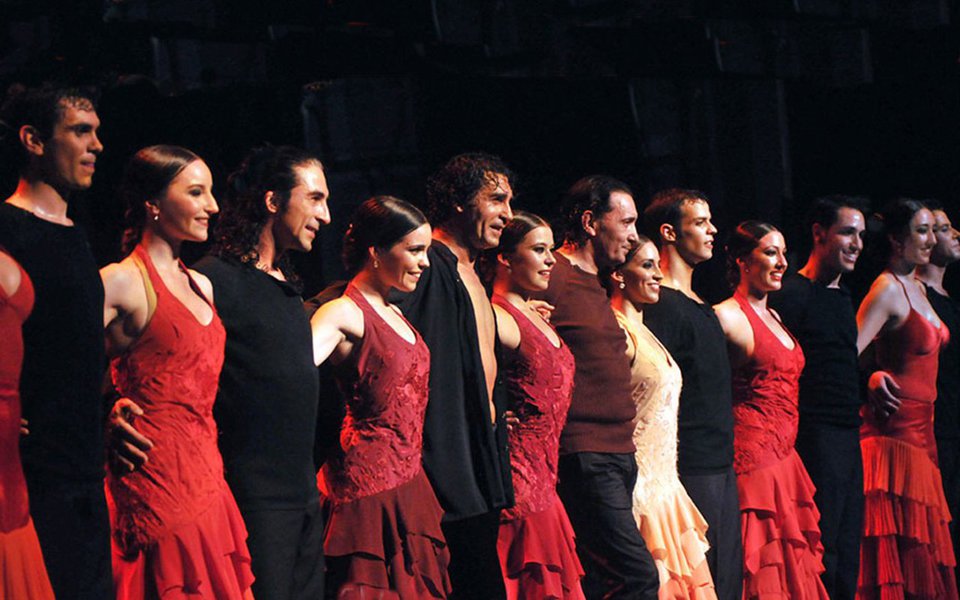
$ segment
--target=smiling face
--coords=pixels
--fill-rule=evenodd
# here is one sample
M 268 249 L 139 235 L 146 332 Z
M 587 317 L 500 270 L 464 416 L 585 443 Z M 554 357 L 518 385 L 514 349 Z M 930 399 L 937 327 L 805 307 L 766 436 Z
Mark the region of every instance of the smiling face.
M 50 137 L 42 142 L 42 152 L 39 157 L 47 181 L 56 188 L 67 191 L 88 189 L 92 184 L 96 161 L 103 148 L 97 136 L 100 121 L 92 105 L 87 101 L 71 101 L 66 99 L 61 101 L 60 118 L 54 127 Z
M 714 237 L 718 231 L 712 222 L 712 217 L 709 205 L 703 200 L 698 199 L 684 202 L 681 208 L 681 215 L 680 229 L 677 233 L 676 242 L 676 247 L 679 254 L 688 264 L 695 265 L 710 259 L 713 255 Z
M 894 240 L 893 248 L 896 255 L 905 262 L 912 265 L 922 265 L 929 264 L 933 249 L 936 244 L 936 236 L 934 232 L 935 219 L 931 211 L 923 207 L 915 213 L 909 222 L 903 236 L 898 240 Z
M 595 262 L 599 266 L 610 266 L 623 263 L 630 250 L 638 241 L 636 226 L 638 215 L 633 197 L 629 194 L 622 191 L 615 191 L 610 193 L 609 202 L 609 210 L 591 221 L 593 235 L 591 239 L 593 245 Z
M 622 292 L 627 299 L 634 304 L 653 304 L 659 302 L 660 288 L 660 283 L 663 277 L 659 264 L 660 257 L 656 245 L 651 242 L 646 242 L 640 247 L 627 264 L 618 270 L 624 285 Z
M 328 205 L 329 192 L 323 168 L 317 163 L 310 162 L 293 168 L 298 178 L 298 184 L 290 192 L 290 197 L 286 207 L 275 222 L 275 236 L 279 243 L 279 248 L 306 252 L 310 251 L 320 226 L 331 223 Z
M 376 262 L 372 263 L 368 261 L 368 268 L 373 268 L 376 277 L 387 286 L 395 288 L 403 292 L 410 292 L 415 290 L 423 270 L 429 266 L 427 251 L 431 243 L 432 231 L 429 223 L 425 223 L 407 234 L 387 250 L 376 250 Z
M 148 202 L 147 211 L 148 219 L 147 224 L 169 239 L 184 241 L 202 242 L 207 240 L 210 216 L 218 212 L 218 206 L 212 192 L 212 175 L 206 164 L 201 160 L 194 160 L 182 169 L 166 188 L 161 198 Z
M 779 231 L 771 231 L 762 237 L 758 242 L 756 247 L 746 256 L 738 261 L 740 268 L 741 285 L 745 284 L 750 290 L 761 292 L 769 292 L 779 290 L 782 284 L 782 279 L 787 267 L 785 239 Z
M 509 266 L 509 276 L 514 286 L 526 291 L 543 291 L 549 287 L 550 274 L 556 261 L 551 250 L 554 244 L 552 230 L 547 226 L 538 226 L 528 232 L 519 243 L 514 251 L 508 255 L 502 255 L 502 259 Z
M 946 213 L 942 210 L 934 210 L 933 215 L 935 220 L 934 231 L 936 238 L 936 243 L 931 258 L 931 262 L 939 266 L 946 266 L 960 260 L 960 232 L 953 227 Z
M 513 198 L 513 191 L 506 176 L 498 173 L 490 173 L 483 187 L 477 192 L 468 205 L 462 208 L 466 225 L 466 242 L 475 250 L 479 251 L 497 247 L 503 230 L 512 217 L 511 202 Z
M 818 225 L 814 225 L 813 233 L 814 237 L 814 250 L 821 256 L 824 263 L 832 272 L 840 274 L 853 271 L 859 256 L 863 249 L 863 241 L 865 233 L 865 219 L 861 211 L 848 207 L 838 208 L 836 221 L 825 231 Z

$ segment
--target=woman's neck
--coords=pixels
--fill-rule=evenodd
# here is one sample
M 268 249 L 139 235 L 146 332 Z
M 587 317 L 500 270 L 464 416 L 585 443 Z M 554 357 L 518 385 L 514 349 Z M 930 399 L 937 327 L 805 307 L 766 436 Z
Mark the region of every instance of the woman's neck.
M 180 252 L 182 244 L 182 240 L 171 240 L 147 228 L 144 232 L 140 243 L 145 249 L 149 255 L 155 267 L 159 270 L 179 270 L 180 266 Z
M 370 267 L 366 267 L 354 276 L 350 283 L 360 291 L 371 304 L 377 304 L 384 307 L 389 305 L 387 298 L 392 286 L 386 285 L 379 280 Z

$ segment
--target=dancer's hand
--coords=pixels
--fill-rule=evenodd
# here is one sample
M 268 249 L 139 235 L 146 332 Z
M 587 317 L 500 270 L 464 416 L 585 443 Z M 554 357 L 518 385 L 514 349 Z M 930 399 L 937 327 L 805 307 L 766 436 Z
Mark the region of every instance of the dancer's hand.
M 884 418 L 888 418 L 900 409 L 901 401 L 900 396 L 901 390 L 891 374 L 885 371 L 875 371 L 871 376 L 868 382 L 868 398 L 875 411 Z
M 555 306 L 543 300 L 531 299 L 527 299 L 527 305 L 539 314 L 545 321 L 550 322 L 551 315 L 555 309 Z
M 120 398 L 114 404 L 109 416 L 108 435 L 108 462 L 115 475 L 122 476 L 139 468 L 149 460 L 148 453 L 154 446 L 153 442 L 136 430 L 133 424 L 136 417 L 143 415 L 143 411 L 138 405 L 128 398 Z

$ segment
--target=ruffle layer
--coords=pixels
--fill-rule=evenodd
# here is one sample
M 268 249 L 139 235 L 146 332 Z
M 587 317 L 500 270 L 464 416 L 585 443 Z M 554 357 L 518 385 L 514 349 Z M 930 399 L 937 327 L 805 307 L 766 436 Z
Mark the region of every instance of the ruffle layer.
M 883 600 L 911 598 L 956 600 L 958 595 L 954 573 L 956 562 L 948 525 L 950 517 L 942 486 L 940 471 L 930 458 L 926 449 L 888 437 L 874 436 L 861 440 L 864 469 L 865 502 L 864 523 L 864 537 L 861 547 L 861 567 L 858 588 L 858 598 Z
M 6 532 L 0 532 L 0 600 L 53 600 L 54 596 L 45 567 L 41 550 L 32 520 L 28 520 L 25 526 Z
M 497 546 L 508 599 L 541 600 L 583 600 L 584 596 L 580 582 L 584 572 L 576 552 L 574 531 L 564 508 L 558 497 L 554 497 L 552 504 L 543 511 L 527 514 L 522 517 L 501 520 Z
M 443 512 L 422 469 L 411 480 L 392 489 L 344 503 L 333 503 L 324 542 L 324 553 L 330 557 L 348 557 L 347 574 L 336 598 L 343 600 L 444 598 L 452 591 L 448 575 L 449 553 L 440 525 Z
M 126 600 L 137 600 L 159 596 L 162 600 L 241 599 L 254 580 L 251 568 L 251 559 L 246 545 L 247 531 L 238 508 L 228 488 L 224 484 L 224 491 L 218 499 L 191 524 L 175 529 L 132 559 L 125 557 L 114 539 L 113 558 L 114 579 L 117 597 Z
M 750 472 L 738 474 L 737 479 L 741 516 L 741 533 L 743 541 L 744 563 L 743 597 L 762 599 L 829 599 L 819 576 L 824 570 L 822 559 L 824 551 L 820 538 L 819 512 L 813 500 L 815 488 L 796 452 L 792 450 L 782 461 Z
M 660 579 L 659 599 L 663 600 L 672 599 L 697 600 L 713 600 L 717 598 L 716 593 L 705 555 L 709 547 L 705 534 L 709 526 L 684 489 L 678 485 L 676 490 L 653 507 L 646 507 L 646 512 L 642 513 L 638 505 L 634 504 L 634 513 L 642 536 L 657 566 Z

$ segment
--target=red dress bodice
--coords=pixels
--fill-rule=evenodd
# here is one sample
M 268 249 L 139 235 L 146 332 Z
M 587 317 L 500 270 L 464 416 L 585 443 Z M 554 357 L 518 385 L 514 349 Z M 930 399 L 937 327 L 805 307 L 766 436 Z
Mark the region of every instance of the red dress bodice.
M 879 368 L 892 374 L 901 390 L 901 407 L 888 418 L 879 417 L 869 406 L 862 407 L 863 424 L 861 428 L 861 439 L 880 435 L 894 438 L 925 449 L 932 461 L 937 462 L 937 451 L 933 425 L 934 417 L 934 402 L 937 397 L 936 383 L 940 348 L 949 341 L 949 331 L 944 323 L 937 328 L 911 306 L 908 316 L 901 326 L 878 337 L 876 341 L 876 359 Z
M 799 377 L 805 363 L 802 349 L 794 337 L 794 348 L 788 349 L 764 323 L 745 299 L 735 293 L 735 298 L 750 323 L 754 338 L 754 351 L 748 362 L 733 371 L 734 446 L 735 450 L 734 467 L 738 475 L 785 459 L 794 449 L 798 425 L 798 407 Z
M 18 265 L 21 275 L 21 282 L 16 292 L 8 297 L 0 287 L 0 348 L 0 533 L 5 533 L 24 526 L 29 520 L 28 497 L 19 453 L 21 411 L 19 385 L 23 356 L 22 325 L 32 310 L 34 299 L 34 290 L 28 274 Z
M 410 343 L 398 334 L 371 306 L 356 287 L 349 285 L 344 294 L 355 302 L 364 315 L 364 334 L 351 356 L 336 367 L 337 381 L 346 400 L 346 412 L 340 432 L 340 451 L 326 462 L 321 471 L 320 484 L 323 492 L 337 502 L 347 502 L 394 488 L 412 479 L 421 469 L 424 418 L 427 406 L 430 352 L 416 329 L 410 326 L 415 335 L 415 343 Z
M 505 298 L 494 295 L 493 303 L 506 309 L 518 324 L 522 341 L 504 369 L 510 408 L 520 420 L 508 433 L 511 465 L 515 497 L 515 506 L 503 512 L 508 519 L 546 510 L 557 498 L 556 490 L 560 434 L 565 424 L 572 397 L 574 370 L 574 357 L 562 340 L 560 347 L 555 347 L 545 335 Z
M 217 430 L 212 411 L 224 356 L 225 331 L 215 310 L 211 322 L 204 325 L 167 289 L 145 250 L 139 246 L 133 251 L 145 267 L 156 296 L 156 309 L 142 334 L 125 353 L 111 361 L 111 374 L 118 393 L 135 401 L 145 413 L 134 421 L 135 428 L 156 444 L 142 468 L 121 478 L 109 477 L 109 489 L 117 511 L 114 526 L 116 540 L 126 552 L 141 550 L 168 532 L 190 522 L 222 496 L 224 487 L 222 459 L 217 446 Z M 191 280 L 195 293 L 203 295 Z

